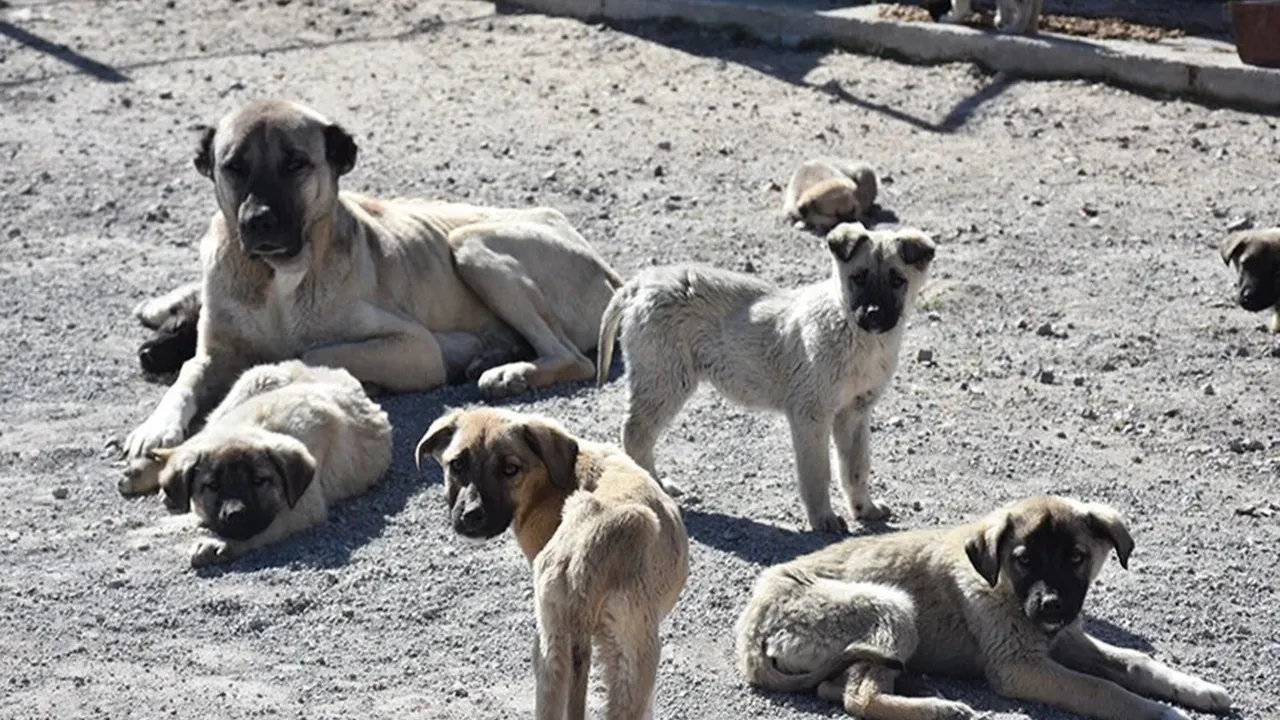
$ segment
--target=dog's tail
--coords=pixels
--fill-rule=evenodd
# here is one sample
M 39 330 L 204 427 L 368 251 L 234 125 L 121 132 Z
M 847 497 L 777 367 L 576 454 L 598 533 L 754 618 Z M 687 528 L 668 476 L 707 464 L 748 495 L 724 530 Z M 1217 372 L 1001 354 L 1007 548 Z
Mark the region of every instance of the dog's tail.
M 798 692 L 811 689 L 841 673 L 852 665 L 859 662 L 868 662 L 899 671 L 905 668 L 903 662 L 872 645 L 862 642 L 852 642 L 839 653 L 833 656 L 816 669 L 803 673 L 789 673 L 778 668 L 776 662 L 767 655 L 767 650 L 763 645 L 759 650 L 762 662 L 758 665 L 753 682 L 768 689 L 784 692 Z
M 603 313 L 600 324 L 597 346 L 596 373 L 597 387 L 603 387 L 607 380 L 612 361 L 613 350 L 624 310 L 632 295 L 632 286 L 624 285 L 614 293 Z

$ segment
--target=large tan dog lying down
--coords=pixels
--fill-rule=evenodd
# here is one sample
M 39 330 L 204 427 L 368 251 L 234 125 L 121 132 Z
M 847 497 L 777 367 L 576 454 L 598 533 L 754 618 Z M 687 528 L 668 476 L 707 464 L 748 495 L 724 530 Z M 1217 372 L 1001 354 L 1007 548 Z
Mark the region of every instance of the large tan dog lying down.
M 618 447 L 577 439 L 550 419 L 493 409 L 449 413 L 434 422 L 420 441 L 415 458 L 430 454 L 443 468 L 453 527 L 461 535 L 479 539 L 495 537 L 510 527 L 533 569 L 537 628 L 534 645 L 537 720 L 583 720 L 593 643 L 603 666 L 607 695 L 604 717 L 619 720 L 652 718 L 652 700 L 660 653 L 659 624 L 674 607 L 688 575 L 688 539 L 679 508 L 655 480 Z
M 194 566 L 226 562 L 324 521 L 332 504 L 363 494 L 383 477 L 390 463 L 392 430 L 386 413 L 367 397 L 359 382 L 344 370 L 310 367 L 297 360 L 255 367 L 242 375 L 199 432 L 175 448 L 152 450 L 147 458 L 134 460 L 120 484 L 121 493 L 132 494 L 163 490 L 166 505 L 173 510 L 189 510 L 213 535 L 197 541 L 190 560 Z
M 1040 702 L 1099 720 L 1187 720 L 1185 713 L 1147 698 L 1170 701 L 1208 712 L 1227 712 L 1231 704 L 1225 689 L 1170 668 L 1139 652 L 1109 645 L 1085 633 L 1080 618 L 1086 594 L 1113 549 L 1125 568 L 1134 544 L 1121 517 L 1110 507 L 1055 497 L 1034 497 L 998 509 L 976 523 L 948 529 L 930 529 L 846 540 L 763 572 L 736 629 L 739 669 L 751 684 L 779 691 L 813 690 L 864 720 L 961 720 L 980 716 L 967 705 L 931 697 L 910 697 L 894 694 L 895 679 L 904 670 L 934 674 L 984 677 L 1002 696 Z
M 202 287 L 166 295 L 136 310 L 148 322 L 163 322 L 175 312 L 198 312 L 196 349 L 149 418 L 128 436 L 123 450 L 131 458 L 180 443 L 195 419 L 217 403 L 239 374 L 255 364 L 298 358 L 309 364 L 344 368 L 363 383 L 394 392 L 422 391 L 473 376 L 490 398 L 593 377 L 594 364 L 586 355 L 595 348 L 602 312 L 622 280 L 559 212 L 549 208 L 508 209 L 410 199 L 379 200 L 338 190 L 338 178 L 354 167 L 357 145 L 347 132 L 313 110 L 289 102 L 255 102 L 229 114 L 204 135 L 195 160 L 196 169 L 212 180 L 218 207 L 201 242 Z

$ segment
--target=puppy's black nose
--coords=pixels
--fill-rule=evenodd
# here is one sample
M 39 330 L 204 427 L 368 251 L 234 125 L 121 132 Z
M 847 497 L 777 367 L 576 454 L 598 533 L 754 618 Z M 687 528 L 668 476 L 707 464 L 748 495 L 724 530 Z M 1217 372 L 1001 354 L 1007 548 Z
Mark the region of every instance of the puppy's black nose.
M 478 529 L 483 525 L 485 518 L 485 514 L 482 506 L 475 506 L 465 510 L 460 517 L 460 523 L 463 529 L 470 530 L 474 530 Z
M 1040 600 L 1040 606 L 1043 613 L 1056 615 L 1062 612 L 1062 604 L 1060 599 L 1057 595 L 1051 594 L 1047 594 Z
M 265 232 L 274 230 L 278 225 L 278 221 L 274 212 L 268 207 L 263 206 L 245 215 L 241 221 L 241 226 L 242 230 L 250 232 Z
M 219 520 L 233 523 L 243 518 L 246 513 L 246 508 L 242 500 L 226 500 L 219 509 Z

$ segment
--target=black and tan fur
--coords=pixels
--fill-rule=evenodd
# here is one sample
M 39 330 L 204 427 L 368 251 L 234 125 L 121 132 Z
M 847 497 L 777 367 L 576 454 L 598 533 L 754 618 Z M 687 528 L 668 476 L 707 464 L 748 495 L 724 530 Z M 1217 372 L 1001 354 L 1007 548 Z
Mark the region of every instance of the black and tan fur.
M 740 406 L 785 412 L 791 429 L 801 498 L 813 529 L 828 532 L 846 532 L 847 522 L 833 511 L 830 499 L 830 445 L 836 444 L 840 482 L 852 515 L 863 520 L 887 518 L 889 509 L 870 495 L 870 413 L 895 372 L 904 326 L 936 252 L 931 238 L 917 230 L 869 231 L 858 223 L 844 223 L 828 233 L 826 242 L 831 258 L 831 276 L 825 281 L 798 289 L 779 289 L 755 277 L 712 268 L 681 266 L 648 269 L 624 284 L 609 304 L 601 323 L 597 383 L 605 382 L 615 340 L 620 335 L 631 398 L 622 436 L 625 450 L 656 478 L 654 445 L 702 381 L 708 382 Z M 678 494 L 680 488 L 666 481 L 667 489 Z
M 297 360 L 254 367 L 239 378 L 200 431 L 175 448 L 156 449 L 131 464 L 119 486 L 122 493 L 131 495 L 162 490 L 165 503 L 171 510 L 190 511 L 213 535 L 197 542 L 190 559 L 195 566 L 228 561 L 324 521 L 332 504 L 364 493 L 382 477 L 390 463 L 392 430 L 387 415 L 367 397 L 359 382 L 343 369 L 311 367 Z
M 586 355 L 596 344 L 600 314 L 621 280 L 559 211 L 548 208 L 508 209 L 412 199 L 380 200 L 338 190 L 338 179 L 354 167 L 357 150 L 353 138 L 339 126 L 300 104 L 270 101 L 251 104 L 231 113 L 204 135 L 194 164 L 213 181 L 218 206 L 200 246 L 202 277 L 196 350 L 149 418 L 126 439 L 124 450 L 130 458 L 179 443 L 200 414 L 213 406 L 240 373 L 255 364 L 299 357 L 309 364 L 345 368 L 363 383 L 393 392 L 420 391 L 477 375 L 481 391 L 492 398 L 557 383 L 591 378 L 594 365 Z
M 1271 309 L 1269 328 L 1272 333 L 1280 333 L 1280 227 L 1267 229 L 1243 231 L 1230 234 L 1220 243 L 1220 254 L 1224 263 L 1234 266 L 1238 274 L 1237 285 L 1237 303 L 1250 313 Z
M 594 649 L 602 669 L 607 695 L 604 716 L 616 720 L 639 720 L 650 717 L 660 649 L 659 624 L 676 603 L 688 575 L 688 540 L 678 507 L 643 469 L 616 447 L 575 438 L 550 419 L 493 409 L 452 412 L 434 421 L 417 446 L 416 459 L 429 454 L 442 466 L 453 526 L 458 533 L 472 538 L 491 538 L 510 528 L 533 570 L 537 627 L 533 656 L 537 693 L 536 720 L 583 720 L 585 711 L 588 674 Z
M 934 529 L 850 539 L 764 571 L 735 630 L 739 671 L 753 685 L 783 691 L 812 690 L 866 720 L 935 720 L 978 717 L 967 705 L 931 697 L 905 697 L 894 693 L 894 680 L 903 672 L 983 678 L 1002 696 L 1040 702 L 1099 720 L 1187 720 L 1182 711 L 1147 698 L 1165 700 L 1208 712 L 1227 712 L 1231 703 L 1224 689 L 1168 667 L 1139 652 L 1111 646 L 1084 632 L 1080 620 L 1086 594 L 1113 549 L 1126 568 L 1135 543 L 1121 517 L 1107 506 L 1054 497 L 1034 497 L 1002 507 L 976 523 L 948 529 Z

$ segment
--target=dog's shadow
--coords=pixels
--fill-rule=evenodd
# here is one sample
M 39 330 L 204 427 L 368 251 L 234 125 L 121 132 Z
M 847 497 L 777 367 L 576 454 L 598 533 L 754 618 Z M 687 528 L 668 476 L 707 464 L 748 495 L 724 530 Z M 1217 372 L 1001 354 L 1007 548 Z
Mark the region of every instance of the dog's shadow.
M 862 523 L 850 534 L 842 535 L 818 532 L 793 530 L 759 522 L 746 517 L 729 515 L 692 506 L 682 506 L 682 512 L 689 538 L 704 545 L 736 556 L 752 564 L 766 566 L 785 562 L 851 537 L 874 535 L 899 530 L 884 523 Z

